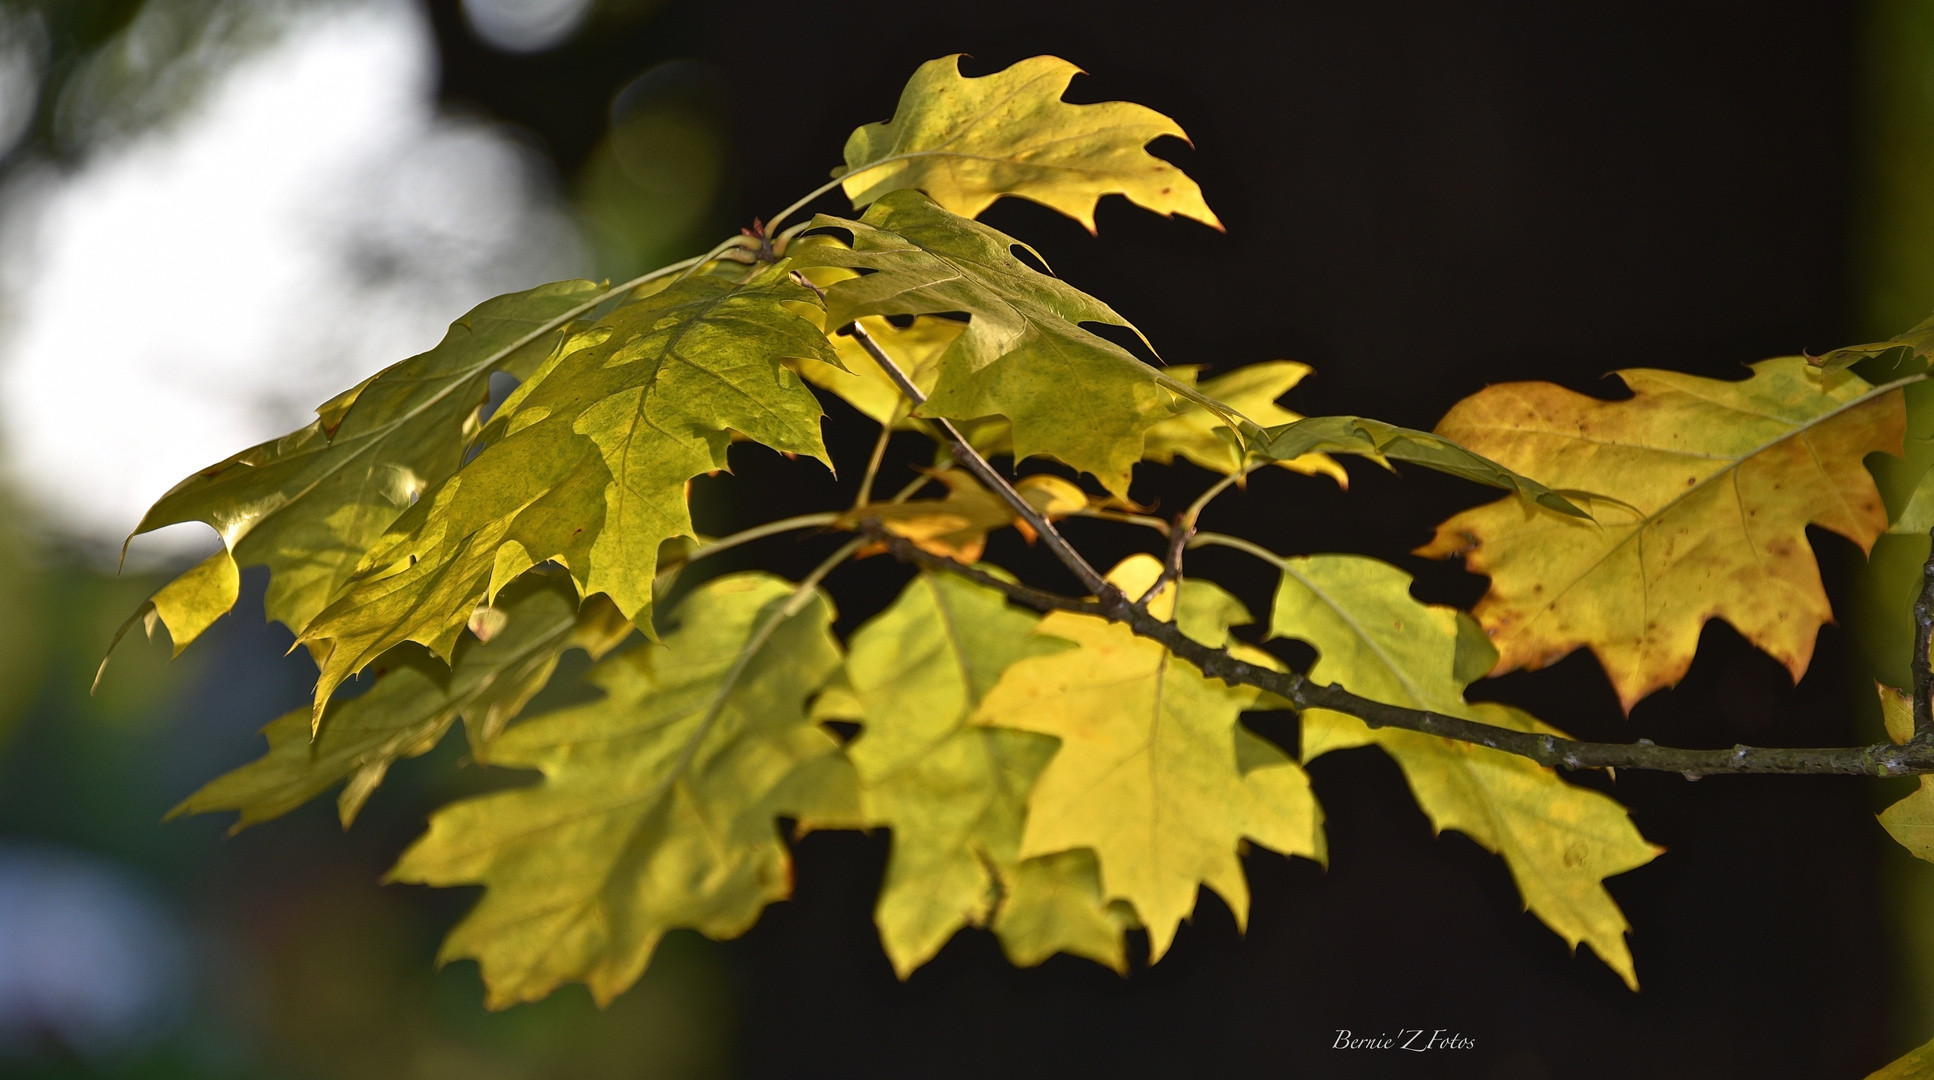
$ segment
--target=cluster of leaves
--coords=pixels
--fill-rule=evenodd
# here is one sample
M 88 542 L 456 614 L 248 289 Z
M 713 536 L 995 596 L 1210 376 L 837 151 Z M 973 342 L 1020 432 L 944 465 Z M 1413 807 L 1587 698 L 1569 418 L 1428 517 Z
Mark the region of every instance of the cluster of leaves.
M 1591 649 L 1627 706 L 1684 676 L 1706 620 L 1721 617 L 1799 676 L 1830 610 L 1804 530 L 1817 524 L 1868 548 L 1891 520 L 1862 458 L 1902 452 L 1907 378 L 1874 386 L 1846 365 L 1930 337 L 1756 364 L 1741 382 L 1638 369 L 1620 373 L 1635 396 L 1610 403 L 1539 382 L 1495 385 L 1465 400 L 1431 433 L 1356 417 L 1301 418 L 1276 403 L 1308 370 L 1280 361 L 1212 377 L 1146 363 L 1085 325 L 1133 328 L 1119 313 L 1017 255 L 1032 249 L 974 219 L 999 197 L 1028 198 L 1092 227 L 1103 194 L 1221 228 L 1193 181 L 1145 147 L 1182 129 L 1141 105 L 1062 102 L 1074 66 L 1041 56 L 987 77 L 963 78 L 952 57 L 919 68 L 891 120 L 854 131 L 833 184 L 714 251 L 616 287 L 566 281 L 487 301 L 453 325 L 445 341 L 326 403 L 310 426 L 190 476 L 154 506 L 137 531 L 198 519 L 219 531 L 224 548 L 159 591 L 134 618 L 165 626 L 178 652 L 236 602 L 240 565 L 268 567 L 267 614 L 292 628 L 321 668 L 314 703 L 268 725 L 269 754 L 195 792 L 176 812 L 240 811 L 240 826 L 270 819 L 339 784 L 346 826 L 397 759 L 427 752 L 461 716 L 475 762 L 541 773 L 534 784 L 445 806 L 391 874 L 398 881 L 487 887 L 442 954 L 480 962 L 493 1006 L 540 998 L 570 980 L 608 1001 L 636 979 L 667 929 L 739 935 L 792 884 L 781 819 L 800 829 L 888 828 L 893 844 L 876 916 L 886 953 L 904 977 L 966 926 L 990 929 L 1017 965 L 1066 951 L 1126 971 L 1125 930 L 1141 927 L 1158 961 L 1205 886 L 1246 917 L 1245 844 L 1322 861 L 1324 820 L 1302 766 L 1326 752 L 1375 743 L 1397 761 L 1435 828 L 1459 830 L 1505 860 L 1531 912 L 1637 987 L 1624 919 L 1602 882 L 1657 855 L 1616 801 L 1512 753 L 1309 707 L 1290 750 L 1253 734 L 1238 717 L 1293 703 L 1247 682 L 1211 678 L 1158 641 L 1072 602 L 1041 617 L 1009 602 L 1021 586 L 980 560 L 988 533 L 1013 525 L 1060 545 L 1052 521 L 1087 514 L 1168 536 L 1168 560 L 1136 555 L 1089 585 L 1260 671 L 1282 670 L 1275 657 L 1231 635 L 1254 616 L 1222 588 L 1181 574 L 1186 550 L 1217 543 L 1266 559 L 1281 576 L 1265 634 L 1315 648 L 1311 678 L 1402 709 L 1559 738 L 1563 733 L 1518 709 L 1465 699 L 1472 681 Z M 1416 601 L 1401 570 L 1354 554 L 1279 555 L 1255 540 L 1194 531 L 1200 508 L 1260 467 L 1346 482 L 1337 454 L 1422 465 L 1506 490 L 1505 497 L 1447 520 L 1420 554 L 1461 558 L 1491 586 L 1472 613 Z M 882 427 L 931 435 L 938 496 L 871 499 L 876 452 L 858 503 L 716 539 L 694 532 L 688 481 L 727 466 L 735 441 L 832 464 L 821 438 L 821 393 L 839 396 Z M 907 543 L 930 557 L 892 606 L 840 642 L 822 579 L 840 560 Z M 736 544 L 796 527 L 850 532 L 851 541 L 799 583 L 752 571 L 679 585 L 688 567 Z M 1126 502 L 1134 470 L 1180 458 L 1223 475 L 1186 514 L 1165 523 Z M 518 714 L 571 648 L 591 655 L 596 701 L 520 720 Z M 998 455 L 1051 459 L 1092 485 L 1041 472 L 1011 486 L 984 465 Z M 835 185 L 864 213 L 778 227 Z M 1890 813 L 1890 826 L 1925 853 L 1928 811 L 1918 801 Z M 337 695 L 345 679 L 379 670 L 366 693 Z M 494 377 L 516 387 L 492 408 Z

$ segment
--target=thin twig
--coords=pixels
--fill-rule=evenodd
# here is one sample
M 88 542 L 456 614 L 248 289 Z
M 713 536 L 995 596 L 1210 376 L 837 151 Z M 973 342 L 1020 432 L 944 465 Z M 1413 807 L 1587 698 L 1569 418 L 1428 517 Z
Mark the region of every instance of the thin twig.
M 702 543 L 686 554 L 683 561 L 689 563 L 757 539 L 796 529 L 830 526 L 841 516 L 836 512 L 821 512 L 782 519 L 755 526 L 727 536 Z
M 1040 539 L 1075 576 L 1082 585 L 1100 595 L 1120 595 L 1119 591 L 1111 584 L 1068 543 L 1051 521 L 1024 498 L 959 432 L 947 419 L 935 417 L 929 421 L 943 434 L 956 461 L 966 467 L 981 483 L 1001 496 L 1024 522 L 1033 529 Z M 853 322 L 845 328 L 889 377 L 914 406 L 923 405 L 928 398 L 858 322 Z M 824 292 L 796 271 L 793 278 L 825 297 Z
M 1268 462 L 1258 462 L 1240 467 L 1203 492 L 1189 507 L 1182 516 L 1181 520 L 1192 530 L 1206 506 L 1215 498 L 1232 486 L 1243 481 L 1248 474 Z
M 872 488 L 893 431 L 893 426 L 890 422 L 882 424 L 881 431 L 866 468 L 854 507 L 856 509 L 866 507 L 871 499 Z
M 1035 610 L 1083 613 L 1125 624 L 1134 634 L 1160 643 L 1207 675 L 1233 685 L 1251 686 L 1282 697 L 1298 710 L 1323 709 L 1354 716 L 1372 727 L 1399 728 L 1470 743 L 1521 756 L 1553 769 L 1609 768 L 1679 772 L 1691 778 L 1707 775 L 1759 773 L 1862 775 L 1884 777 L 1934 773 L 1934 744 L 1920 742 L 1841 748 L 1768 748 L 1739 745 L 1725 749 L 1682 749 L 1649 744 L 1597 743 L 1500 727 L 1437 713 L 1395 706 L 1360 697 L 1341 686 L 1314 684 L 1298 673 L 1264 668 L 1188 638 L 1175 624 L 1163 622 L 1116 593 L 1112 599 L 1077 599 L 1015 583 L 917 548 L 910 542 L 869 524 L 868 535 L 901 561 L 968 578 Z
M 1184 554 L 1194 531 L 1189 522 L 1189 514 L 1178 516 L 1173 524 L 1167 531 L 1167 549 L 1162 571 L 1158 577 L 1136 602 L 1144 608 L 1167 586 L 1182 579 Z

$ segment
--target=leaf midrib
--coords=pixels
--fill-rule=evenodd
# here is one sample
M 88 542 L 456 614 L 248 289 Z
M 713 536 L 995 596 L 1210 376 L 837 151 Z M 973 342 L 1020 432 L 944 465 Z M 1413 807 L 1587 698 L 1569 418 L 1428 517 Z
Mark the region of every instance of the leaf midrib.
M 1628 526 L 1628 534 L 1610 545 L 1594 560 L 1560 588 L 1555 596 L 1536 611 L 1523 625 L 1527 626 L 1543 618 L 1574 588 L 1598 571 L 1611 557 L 1642 536 L 1648 527 L 1663 518 L 1691 496 L 1704 490 L 1719 477 L 1733 474 L 1746 461 L 1789 439 L 1803 435 L 1822 424 L 1893 391 L 1930 378 L 1924 374 L 1896 380 L 1876 387 L 1734 458 L 1730 464 L 1703 477 L 1652 512 L 1641 516 Z M 1641 580 L 1649 587 L 1649 581 L 1641 573 Z M 1643 572 L 1645 562 L 1641 553 L 1640 564 Z

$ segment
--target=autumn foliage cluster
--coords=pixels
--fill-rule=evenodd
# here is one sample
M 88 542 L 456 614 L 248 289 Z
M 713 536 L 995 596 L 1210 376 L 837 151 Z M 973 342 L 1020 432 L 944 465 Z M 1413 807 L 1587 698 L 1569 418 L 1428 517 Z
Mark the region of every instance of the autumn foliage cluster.
M 1304 418 L 1277 404 L 1309 370 L 1280 360 L 1215 374 L 1148 363 L 1087 326 L 1134 327 L 1111 307 L 1052 275 L 1027 245 L 974 219 L 1000 197 L 1024 197 L 1092 227 L 1102 195 L 1221 228 L 1194 181 L 1145 146 L 1182 128 L 1141 105 L 1064 103 L 1073 65 L 1041 56 L 984 78 L 962 78 L 952 57 L 919 68 L 890 120 L 856 129 L 834 182 L 707 253 L 619 285 L 567 280 L 484 301 L 439 343 L 325 402 L 313 424 L 193 474 L 160 499 L 137 531 L 193 520 L 218 530 L 223 549 L 161 589 L 129 621 L 165 626 L 178 653 L 237 601 L 241 565 L 268 568 L 267 615 L 291 628 L 321 668 L 313 704 L 268 724 L 268 754 L 196 791 L 176 812 L 239 811 L 239 827 L 270 819 L 334 788 L 347 826 L 397 759 L 425 753 L 461 721 L 474 762 L 542 774 L 533 784 L 446 805 L 391 872 L 393 880 L 486 888 L 443 952 L 479 961 L 494 1006 L 536 999 L 573 980 L 607 1001 L 637 979 L 668 929 L 737 936 L 792 887 L 782 829 L 890 829 L 892 851 L 875 913 L 884 950 L 904 977 L 966 926 L 989 929 L 1017 965 L 1066 951 L 1126 971 L 1125 930 L 1140 927 L 1157 962 L 1206 885 L 1244 919 L 1246 843 L 1322 861 L 1325 829 L 1302 764 L 1333 750 L 1375 744 L 1395 759 L 1434 826 L 1461 831 L 1505 861 L 1530 911 L 1638 987 L 1621 913 L 1601 883 L 1657 855 L 1614 799 L 1563 779 L 1570 739 L 1523 710 L 1464 698 L 1474 680 L 1592 650 L 1627 708 L 1686 674 L 1705 621 L 1720 617 L 1799 677 L 1831 612 L 1805 529 L 1819 525 L 1867 549 L 1882 532 L 1934 525 L 1934 493 L 1889 514 L 1862 459 L 1898 453 L 1932 331 L 1815 357 L 1770 358 L 1736 382 L 1640 368 L 1619 373 L 1634 396 L 1612 403 L 1539 382 L 1491 386 L 1460 403 L 1429 433 L 1356 417 Z M 1451 517 L 1420 554 L 1461 560 L 1491 584 L 1470 613 L 1415 601 L 1400 569 L 1356 554 L 1297 554 L 1196 527 L 1202 508 L 1266 467 L 1345 485 L 1337 455 L 1448 472 L 1504 490 L 1502 499 Z M 717 538 L 693 530 L 688 482 L 760 446 L 831 468 L 820 428 L 824 395 L 841 397 L 881 429 L 856 502 Z M 1254 555 L 1281 575 L 1263 633 L 1314 647 L 1314 667 L 1297 673 L 1230 631 L 1258 619 L 1226 590 L 1185 573 L 1186 554 L 1208 544 Z M 841 642 L 821 580 L 841 561 L 881 553 L 920 567 L 895 603 Z M 791 529 L 850 533 L 850 541 L 805 579 L 696 572 L 712 554 Z M 1090 598 L 1047 595 L 982 560 L 987 535 L 1012 526 L 1049 548 L 1090 588 Z M 1128 498 L 1134 473 L 1182 459 L 1223 476 L 1183 513 L 1158 518 Z M 1101 572 L 1064 541 L 1054 523 L 1074 515 L 1146 531 L 1153 550 Z M 519 719 L 571 649 L 589 654 L 596 700 Z M 932 440 L 913 487 L 875 493 L 872 481 L 898 432 Z M 1921 792 L 1887 813 L 1886 824 L 1920 855 L 1934 850 L 1934 796 Z M 1241 712 L 1299 711 L 1300 746 L 1278 747 L 1239 723 Z M 1900 753 L 1918 752 L 1911 694 L 1888 692 Z M 839 187 L 861 216 L 794 218 Z M 1851 367 L 1889 361 L 1898 377 L 1875 385 Z M 1030 463 L 1018 481 L 987 462 Z M 1883 775 L 1893 748 L 1867 748 Z

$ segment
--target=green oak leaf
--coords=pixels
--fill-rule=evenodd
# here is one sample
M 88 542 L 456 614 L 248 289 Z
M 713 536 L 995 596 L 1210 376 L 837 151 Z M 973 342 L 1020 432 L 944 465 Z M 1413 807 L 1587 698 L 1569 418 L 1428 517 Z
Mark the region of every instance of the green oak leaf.
M 1094 208 L 1101 196 L 1118 193 L 1163 216 L 1179 214 L 1222 229 L 1195 182 L 1176 167 L 1147 153 L 1144 146 L 1163 135 L 1187 139 L 1175 121 L 1147 107 L 1129 103 L 1070 104 L 1060 99 L 1079 67 L 1053 56 L 1035 56 L 989 76 L 970 78 L 959 75 L 957 54 L 924 63 L 908 81 L 892 120 L 856 128 L 846 144 L 843 188 L 856 207 L 864 207 L 892 190 L 919 189 L 952 212 L 973 218 L 1003 195 L 1019 196 L 1057 210 L 1095 232 Z
M 1108 306 L 1053 277 L 1035 271 L 1010 253 L 1018 240 L 946 210 L 918 191 L 904 190 L 883 195 L 858 222 L 821 215 L 813 224 L 851 232 L 853 245 L 815 244 L 801 253 L 802 266 L 833 266 L 872 272 L 835 282 L 827 289 L 827 327 L 836 329 L 864 316 L 966 313 L 970 322 L 940 357 L 931 396 L 913 415 L 966 421 L 1000 414 L 1010 420 L 1016 458 L 1045 454 L 1092 474 L 1114 493 L 1126 494 L 1133 464 L 1142 458 L 1145 432 L 1174 413 L 1170 392 L 1159 385 L 1156 371 L 1122 348 L 1080 327 L 1082 321 L 1134 328 Z
M 694 589 L 671 613 L 676 625 L 659 644 L 646 644 L 598 664 L 589 678 L 607 694 L 601 701 L 523 721 L 505 732 L 492 747 L 494 764 L 541 771 L 538 784 L 453 803 L 433 813 L 428 831 L 403 854 L 390 879 L 441 886 L 484 884 L 484 896 L 444 942 L 440 959 L 474 958 L 481 965 L 491 1008 L 541 999 L 565 981 L 585 982 L 598 1002 L 607 1003 L 637 979 L 666 931 L 687 927 L 721 940 L 747 931 L 765 906 L 790 892 L 791 864 L 774 817 L 809 813 L 813 799 L 850 800 L 851 792 L 807 791 L 796 779 L 803 774 L 823 788 L 852 782 L 831 737 L 806 717 L 804 701 L 840 664 L 831 604 L 817 590 L 787 617 L 794 586 L 764 573 L 741 573 L 715 579 Z M 780 619 L 761 647 L 753 640 L 762 623 Z
M 1409 462 L 1478 483 L 1514 492 L 1522 498 L 1570 516 L 1589 518 L 1589 514 L 1547 487 L 1467 449 L 1441 435 L 1404 428 L 1371 419 L 1349 416 L 1309 417 L 1250 433 L 1251 450 L 1279 461 L 1292 461 L 1313 453 L 1338 453 Z
M 597 298 L 603 289 L 590 281 L 562 281 L 486 301 L 452 324 L 442 342 L 430 351 L 397 363 L 318 408 L 318 420 L 295 432 L 252 448 L 185 478 L 157 502 L 138 524 L 133 535 L 188 521 L 204 521 L 220 532 L 229 558 L 225 567 L 198 566 L 167 587 L 173 607 L 157 593 L 154 609 L 169 630 L 178 652 L 235 599 L 235 566 L 265 565 L 271 573 L 265 604 L 268 617 L 300 633 L 351 575 L 368 549 L 421 494 L 457 470 L 496 371 L 524 378 L 553 352 L 565 332 L 563 322 Z
M 1037 963 L 1058 951 L 1084 955 L 1118 971 L 1127 970 L 1120 923 L 1102 898 L 1091 860 L 1021 860 L 1019 853 L 1028 789 L 1054 752 L 1055 740 L 1028 732 L 969 726 L 970 715 L 1008 666 L 1018 660 L 1061 652 L 1067 645 L 1029 633 L 1038 620 L 1009 606 L 999 592 L 955 576 L 921 573 L 908 584 L 894 604 L 852 635 L 842 693 L 823 695 L 814 715 L 861 721 L 864 730 L 846 749 L 859 780 L 867 821 L 892 829 L 893 845 L 875 915 L 887 955 L 902 979 L 925 963 L 962 927 L 992 925 L 1018 963 Z
M 497 608 L 503 623 L 487 642 L 468 635 L 459 641 L 448 667 L 412 644 L 395 649 L 378 663 L 385 670 L 366 693 L 331 704 L 312 739 L 312 709 L 305 707 L 282 716 L 262 729 L 271 746 L 266 756 L 214 779 L 172 809 L 167 816 L 225 811 L 241 812 L 233 831 L 281 816 L 347 779 L 338 801 L 339 818 L 346 829 L 395 761 L 429 752 L 461 716 L 471 737 L 473 758 L 486 761 L 490 742 L 550 679 L 565 651 L 575 646 L 598 658 L 632 632 L 633 626 L 602 596 L 594 596 L 580 608 L 574 587 L 560 575 L 531 575 L 506 591 Z
M 1638 984 L 1623 933 L 1630 928 L 1600 880 L 1643 865 L 1661 850 L 1645 841 L 1620 805 L 1602 794 L 1567 784 L 1552 771 L 1525 758 L 1458 741 L 1394 728 L 1373 729 L 1354 717 L 1321 709 L 1303 712 L 1303 760 L 1352 746 L 1379 745 L 1400 765 L 1420 806 L 1438 830 L 1455 828 L 1504 858 L 1530 910 L 1574 947 L 1583 940 L 1635 990 Z M 1410 575 L 1376 560 L 1357 556 L 1321 555 L 1279 560 L 1282 573 L 1271 621 L 1271 635 L 1299 639 L 1315 647 L 1320 656 L 1308 675 L 1314 681 L 1336 681 L 1359 696 L 1520 730 L 1563 734 L 1516 709 L 1495 703 L 1466 703 L 1463 687 L 1489 669 L 1497 655 L 1469 617 L 1451 608 L 1419 603 L 1409 594 Z
M 1884 341 L 1833 349 L 1820 357 L 1809 357 L 1811 364 L 1830 369 L 1839 369 L 1901 349 L 1907 350 L 1907 355 L 1924 358 L 1934 357 L 1934 315 L 1919 324 Z
M 1199 366 L 1176 366 L 1168 369 L 1168 375 L 1264 426 L 1292 423 L 1303 418 L 1275 402 L 1311 372 L 1309 366 L 1285 360 L 1250 364 L 1198 383 Z M 1170 464 L 1178 455 L 1206 469 L 1228 474 L 1236 472 L 1245 463 L 1241 446 L 1221 416 L 1191 401 L 1180 404 L 1181 411 L 1147 430 L 1143 458 L 1159 464 Z M 1327 475 L 1341 487 L 1348 488 L 1348 475 L 1334 459 L 1318 452 L 1276 461 L 1277 466 L 1307 475 Z
M 828 460 L 820 436 L 818 399 L 786 362 L 790 358 L 832 359 L 824 334 L 798 311 L 817 312 L 815 295 L 775 266 L 746 285 L 697 275 L 615 310 L 570 340 L 550 364 L 504 403 L 500 434 L 463 468 L 423 496 L 368 553 L 361 571 L 302 635 L 322 655 L 317 709 L 342 680 L 403 641 L 417 641 L 444 657 L 477 605 L 531 566 L 554 560 L 568 567 L 583 592 L 605 592 L 632 621 L 648 628 L 660 544 L 677 537 L 694 537 L 684 490 L 688 478 L 725 467 L 733 431 L 779 451 Z

